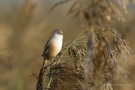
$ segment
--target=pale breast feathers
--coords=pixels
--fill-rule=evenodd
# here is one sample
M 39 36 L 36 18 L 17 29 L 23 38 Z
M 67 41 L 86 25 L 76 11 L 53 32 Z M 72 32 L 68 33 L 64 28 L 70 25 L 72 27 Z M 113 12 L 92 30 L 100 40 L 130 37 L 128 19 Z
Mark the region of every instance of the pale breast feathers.
M 50 45 L 49 49 L 49 53 L 50 57 L 55 57 L 60 51 L 62 47 L 62 40 L 54 39 L 53 39 Z

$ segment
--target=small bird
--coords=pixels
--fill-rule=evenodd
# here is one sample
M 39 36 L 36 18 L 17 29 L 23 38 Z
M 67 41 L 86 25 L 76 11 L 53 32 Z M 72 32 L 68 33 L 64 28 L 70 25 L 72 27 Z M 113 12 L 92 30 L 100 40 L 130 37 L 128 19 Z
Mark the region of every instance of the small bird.
M 49 60 L 52 58 L 53 58 L 61 51 L 63 42 L 63 34 L 62 30 L 57 29 L 55 30 L 54 30 L 50 38 L 47 42 L 45 46 L 44 51 L 42 55 L 44 57 L 43 66 L 44 68 L 44 66 L 48 61 Z

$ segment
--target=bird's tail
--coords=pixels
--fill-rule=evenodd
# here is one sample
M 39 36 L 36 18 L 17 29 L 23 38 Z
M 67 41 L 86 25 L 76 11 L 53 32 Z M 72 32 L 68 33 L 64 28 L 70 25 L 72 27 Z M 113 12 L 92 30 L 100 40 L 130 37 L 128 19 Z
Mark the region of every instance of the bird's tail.
M 45 57 L 43 53 L 42 57 L 43 55 L 43 63 L 42 68 L 44 68 L 45 67 L 47 63 L 46 56 Z

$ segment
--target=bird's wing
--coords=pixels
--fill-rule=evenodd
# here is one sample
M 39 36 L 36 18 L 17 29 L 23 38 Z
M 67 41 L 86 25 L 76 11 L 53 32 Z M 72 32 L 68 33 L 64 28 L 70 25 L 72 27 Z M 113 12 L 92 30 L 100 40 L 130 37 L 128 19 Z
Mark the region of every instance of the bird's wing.
M 47 42 L 45 46 L 44 51 L 42 55 L 43 56 L 48 52 L 50 45 L 51 41 L 51 37 Z

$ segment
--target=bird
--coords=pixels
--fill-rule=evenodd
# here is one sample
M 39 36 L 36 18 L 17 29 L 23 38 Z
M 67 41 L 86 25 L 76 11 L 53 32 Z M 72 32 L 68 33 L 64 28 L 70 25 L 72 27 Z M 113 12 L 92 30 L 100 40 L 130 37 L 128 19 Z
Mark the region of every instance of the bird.
M 53 58 L 56 57 L 57 54 L 61 51 L 63 42 L 63 34 L 62 30 L 59 29 L 55 29 L 52 34 L 51 37 L 50 37 L 45 45 L 44 50 L 42 55 L 44 59 L 42 68 L 44 68 L 46 63 L 49 62 L 47 61 Z

